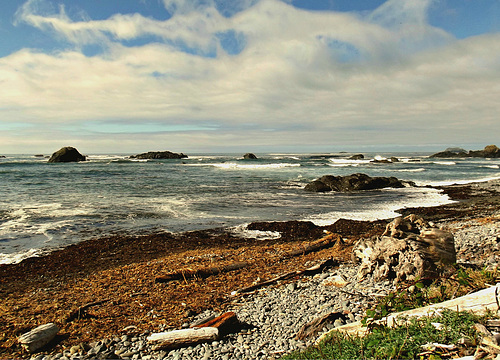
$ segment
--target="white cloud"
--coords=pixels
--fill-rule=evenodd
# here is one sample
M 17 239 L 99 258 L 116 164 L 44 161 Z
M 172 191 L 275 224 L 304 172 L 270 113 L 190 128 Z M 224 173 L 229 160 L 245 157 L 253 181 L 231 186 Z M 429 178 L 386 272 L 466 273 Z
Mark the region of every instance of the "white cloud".
M 492 138 L 490 130 L 497 120 L 500 91 L 500 66 L 497 52 L 500 42 L 500 34 L 491 34 L 459 41 L 442 31 L 428 25 L 426 12 L 432 1 L 391 0 L 367 17 L 349 13 L 304 11 L 277 0 L 240 2 L 230 9 L 232 16 L 221 16 L 222 3 L 208 2 L 193 8 L 193 1 L 163 0 L 174 15 L 169 20 L 161 21 L 138 15 L 116 15 L 105 20 L 71 20 L 61 8 L 57 13 L 40 14 L 36 11 L 41 1 L 29 0 L 18 13 L 19 19 L 45 31 L 55 32 L 74 44 L 74 48 L 52 53 L 42 53 L 26 49 L 0 59 L 0 118 L 34 124 L 33 137 L 40 128 L 51 128 L 63 138 L 67 129 L 76 142 L 87 142 L 104 148 L 109 135 L 93 135 L 82 122 L 154 123 L 175 129 L 185 121 L 190 132 L 179 131 L 172 140 L 172 131 L 137 135 L 127 141 L 128 134 L 116 134 L 122 147 L 133 148 L 132 140 L 143 146 L 166 139 L 180 150 L 188 143 L 205 149 L 222 144 L 261 145 L 269 144 L 284 145 L 348 144 L 465 142 L 472 137 Z M 241 35 L 245 46 L 235 56 L 223 51 L 218 34 L 228 31 Z M 105 44 L 105 52 L 89 58 L 78 48 L 90 43 Z M 127 46 L 122 41 L 130 41 L 145 36 L 155 36 L 160 40 L 145 45 Z

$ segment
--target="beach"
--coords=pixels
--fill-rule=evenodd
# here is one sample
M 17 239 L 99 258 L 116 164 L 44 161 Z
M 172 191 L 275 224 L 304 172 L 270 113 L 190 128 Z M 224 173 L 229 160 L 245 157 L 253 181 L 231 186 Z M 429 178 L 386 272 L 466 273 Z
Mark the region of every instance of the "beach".
M 52 322 L 58 325 L 60 331 L 52 344 L 37 355 L 53 354 L 49 358 L 97 358 L 96 345 L 107 351 L 106 355 L 121 358 L 209 358 L 214 355 L 241 358 L 273 358 L 308 344 L 293 339 L 301 324 L 338 306 L 351 315 L 351 321 L 357 320 L 372 300 L 366 296 L 374 291 L 385 292 L 390 291 L 391 283 L 351 283 L 350 296 L 336 296 L 333 289 L 317 285 L 337 271 L 351 277 L 356 267 L 351 262 L 351 248 L 359 238 L 382 234 L 389 220 L 370 221 L 340 220 L 332 225 L 321 227 L 308 222 L 292 221 L 254 224 L 255 229 L 281 232 L 281 238 L 272 240 L 259 240 L 240 237 L 223 229 L 202 230 L 175 234 L 166 232 L 131 236 L 117 235 L 85 241 L 53 252 L 45 256 L 29 258 L 17 264 L 0 265 L 0 287 L 2 316 L 0 358 L 31 357 L 22 351 L 17 341 L 18 336 L 40 325 Z M 445 186 L 441 188 L 455 202 L 437 207 L 407 208 L 400 211 L 402 215 L 417 214 L 454 234 L 458 262 L 471 262 L 477 265 L 495 266 L 500 259 L 500 180 L 487 182 Z M 211 313 L 220 313 L 231 310 L 239 314 L 239 318 L 252 326 L 213 344 L 168 352 L 151 351 L 145 340 L 149 333 L 186 327 L 196 319 Z M 270 287 L 251 295 L 232 296 L 231 293 L 258 281 L 266 280 L 287 272 L 308 268 L 327 259 L 333 259 L 335 264 L 319 275 L 295 278 Z M 242 269 L 197 279 L 188 279 L 159 283 L 154 279 L 173 271 L 186 268 L 195 269 L 226 266 L 237 262 L 245 262 L 249 265 Z M 341 234 L 342 240 L 332 247 L 293 257 L 284 256 L 324 236 L 324 231 Z M 267 327 L 272 337 L 261 341 L 262 335 L 259 330 Z M 75 309 L 90 305 L 80 316 L 72 317 Z M 270 330 L 280 324 L 279 339 Z M 287 321 L 276 318 L 288 314 Z M 311 291 L 321 291 L 315 297 Z M 128 345 L 129 351 L 119 351 Z

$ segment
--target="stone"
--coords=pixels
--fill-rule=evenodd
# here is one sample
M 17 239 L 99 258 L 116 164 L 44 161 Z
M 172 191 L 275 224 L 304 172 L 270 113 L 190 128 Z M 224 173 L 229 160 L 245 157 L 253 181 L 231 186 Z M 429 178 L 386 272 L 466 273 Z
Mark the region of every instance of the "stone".
M 49 324 L 42 325 L 22 335 L 18 339 L 19 343 L 21 343 L 22 347 L 26 349 L 28 352 L 32 353 L 36 351 L 49 343 L 56 335 L 59 330 L 56 324 L 51 323 L 47 323 Z
M 80 153 L 76 148 L 72 147 L 64 147 L 59 150 L 53 153 L 51 157 L 49 158 L 48 162 L 51 163 L 58 163 L 75 162 L 86 161 L 86 157 L 81 154 Z
M 337 192 L 350 192 L 364 190 L 371 190 L 391 187 L 392 188 L 402 188 L 408 186 L 415 186 L 414 182 L 411 182 L 400 180 L 394 177 L 371 177 L 365 174 L 359 173 L 343 176 L 326 175 L 306 185 L 304 189 L 307 191 L 318 192 L 336 191 Z
M 431 158 L 465 158 L 469 157 L 490 158 L 500 158 L 500 149 L 495 145 L 488 145 L 482 150 L 471 150 L 468 152 L 463 149 L 449 148 L 442 152 L 435 153 L 429 157 Z
M 362 154 L 355 154 L 348 158 L 350 160 L 362 160 L 364 159 L 364 155 Z
M 179 159 L 188 158 L 188 156 L 182 153 L 175 153 L 168 151 L 164 151 L 160 152 L 151 152 L 143 153 L 131 156 L 129 157 L 132 159 Z
M 243 158 L 246 159 L 257 159 L 257 156 L 255 154 L 251 153 L 247 153 L 243 155 Z

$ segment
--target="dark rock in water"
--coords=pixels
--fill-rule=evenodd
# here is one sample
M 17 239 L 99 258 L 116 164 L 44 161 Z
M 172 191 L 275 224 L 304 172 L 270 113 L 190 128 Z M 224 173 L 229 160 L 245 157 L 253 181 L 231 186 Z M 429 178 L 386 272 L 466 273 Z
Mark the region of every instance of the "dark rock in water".
M 136 155 L 130 156 L 130 158 L 137 159 L 178 159 L 187 158 L 188 156 L 182 153 L 179 154 L 168 151 L 164 151 L 162 152 L 151 152 L 143 153 Z
M 247 153 L 242 157 L 245 159 L 257 159 L 257 156 L 255 154 L 251 153 Z
M 399 159 L 395 157 L 391 157 L 390 159 L 375 159 L 370 161 L 373 163 L 377 163 L 390 164 L 394 163 L 399 162 Z
M 34 157 L 44 157 L 44 155 L 42 154 L 35 154 Z
M 0 158 L 6 158 L 6 156 L 0 155 Z
M 53 153 L 51 157 L 49 158 L 48 162 L 50 163 L 71 162 L 75 162 L 86 161 L 86 157 L 84 155 L 80 154 L 78 150 L 72 147 L 64 147 L 59 150 Z
M 463 149 L 457 148 L 449 148 L 442 152 L 439 152 L 430 156 L 430 158 L 465 158 L 469 157 L 490 158 L 500 158 L 500 149 L 495 145 L 488 145 L 482 150 L 471 150 L 468 152 Z
M 362 154 L 354 154 L 356 155 L 352 155 L 349 159 L 350 160 L 360 160 L 364 159 L 364 155 Z
M 408 186 L 414 186 L 414 182 L 408 182 L 400 180 L 394 177 L 371 177 L 365 174 L 358 173 L 346 176 L 340 176 L 326 175 L 317 180 L 316 180 L 305 186 L 305 191 L 320 192 L 332 191 L 341 192 L 349 192 L 353 191 L 378 189 L 390 187 L 395 188 L 400 188 Z

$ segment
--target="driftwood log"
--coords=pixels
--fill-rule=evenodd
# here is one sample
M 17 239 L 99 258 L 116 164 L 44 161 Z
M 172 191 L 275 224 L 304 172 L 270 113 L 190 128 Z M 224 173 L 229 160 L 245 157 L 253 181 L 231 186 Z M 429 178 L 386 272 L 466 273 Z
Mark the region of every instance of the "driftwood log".
M 416 317 L 431 316 L 438 313 L 442 309 L 447 309 L 455 311 L 468 311 L 479 315 L 483 315 L 490 311 L 495 312 L 500 311 L 500 284 L 483 290 L 454 299 L 439 303 L 419 308 L 391 314 L 385 318 L 375 322 L 391 327 L 402 324 L 410 317 Z M 331 331 L 339 331 L 354 335 L 364 336 L 368 331 L 367 327 L 360 322 L 355 322 L 350 324 L 344 325 L 336 328 L 327 333 L 322 335 L 316 342 L 323 340 Z
M 247 267 L 250 265 L 246 262 L 237 262 L 235 263 L 218 267 L 211 267 L 194 270 L 188 268 L 184 269 L 160 276 L 155 278 L 155 282 L 160 283 L 168 282 L 176 280 L 181 280 L 191 278 L 204 278 L 221 273 L 233 271 L 242 269 Z
M 18 341 L 24 349 L 31 353 L 36 351 L 49 343 L 56 335 L 59 330 L 56 324 L 51 323 L 47 323 L 49 324 L 42 325 L 22 335 L 18 339 Z
M 298 256 L 307 254 L 312 252 L 317 251 L 335 244 L 338 242 L 342 242 L 342 239 L 340 235 L 336 233 L 328 233 L 327 235 L 320 239 L 314 241 L 302 247 L 295 250 L 291 251 L 284 255 L 284 258 Z
M 297 340 L 304 340 L 308 338 L 316 336 L 319 332 L 323 331 L 324 327 L 334 324 L 335 320 L 340 319 L 345 320 L 345 316 L 339 312 L 332 312 L 317 318 L 303 325 L 297 334 L 296 337 Z
M 413 215 L 403 218 L 399 217 L 389 224 L 383 236 L 366 239 L 360 239 L 353 249 L 353 260 L 361 263 L 358 272 L 358 280 L 362 279 L 368 274 L 372 274 L 375 280 L 391 279 L 396 283 L 404 281 L 413 281 L 420 278 L 435 277 L 448 264 L 456 263 L 456 254 L 454 244 L 454 238 L 451 233 L 429 226 L 424 220 Z
M 86 304 L 71 311 L 67 317 L 65 318 L 63 322 L 66 323 L 73 321 L 74 319 L 78 319 L 85 315 L 86 311 L 90 308 L 96 306 L 101 305 L 107 302 L 111 301 L 111 299 L 105 299 L 103 300 L 97 301 Z
M 194 326 L 194 328 L 213 327 L 219 329 L 219 336 L 222 337 L 228 334 L 236 332 L 240 329 L 241 325 L 237 317 L 236 313 L 232 312 L 227 312 L 219 316 L 204 323 Z
M 312 267 L 308 268 L 304 270 L 296 271 L 289 272 L 278 276 L 269 280 L 257 283 L 244 288 L 242 288 L 232 292 L 231 295 L 236 295 L 244 293 L 248 293 L 256 290 L 265 286 L 273 285 L 279 281 L 288 280 L 298 276 L 311 275 L 323 271 L 326 267 L 333 266 L 337 265 L 337 260 L 329 259 Z
M 149 343 L 153 344 L 153 350 L 172 349 L 193 345 L 205 342 L 214 341 L 219 338 L 219 330 L 214 327 L 202 327 L 200 328 L 194 328 L 184 329 L 152 334 L 147 339 Z

